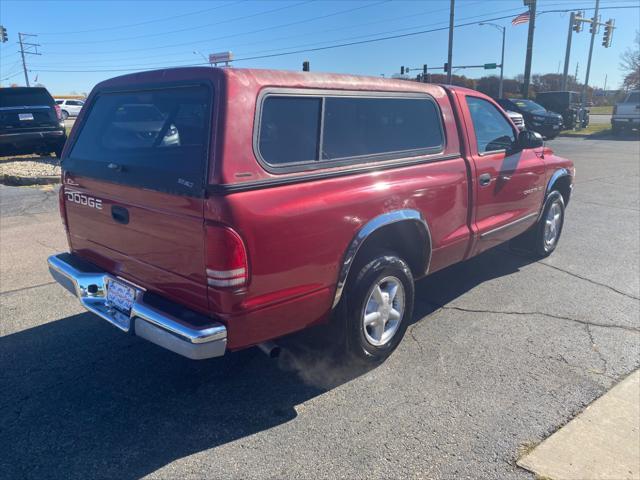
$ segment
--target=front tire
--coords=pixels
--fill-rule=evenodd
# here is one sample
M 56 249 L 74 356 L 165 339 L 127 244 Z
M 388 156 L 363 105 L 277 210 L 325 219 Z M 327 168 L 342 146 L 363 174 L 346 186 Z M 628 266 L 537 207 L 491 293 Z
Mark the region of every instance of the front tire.
M 377 255 L 359 269 L 357 273 L 347 285 L 344 310 L 346 317 L 342 323 L 346 331 L 346 350 L 351 356 L 371 364 L 381 363 L 393 352 L 400 342 L 412 317 L 415 291 L 413 275 L 407 263 L 393 252 L 384 252 Z
M 540 259 L 551 255 L 557 246 L 561 235 L 564 222 L 565 207 L 564 200 L 559 191 L 554 190 L 547 196 L 541 216 L 537 223 L 530 229 L 514 239 L 509 243 L 513 250 L 525 250 L 533 254 Z

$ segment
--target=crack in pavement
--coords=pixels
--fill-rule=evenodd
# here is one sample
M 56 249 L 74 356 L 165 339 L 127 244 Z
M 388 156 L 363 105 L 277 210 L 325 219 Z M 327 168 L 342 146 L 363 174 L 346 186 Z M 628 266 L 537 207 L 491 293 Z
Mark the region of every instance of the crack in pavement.
M 640 297 L 622 291 L 616 288 L 611 286 L 591 279 L 561 268 L 541 261 L 537 263 L 559 271 L 579 279 L 586 281 L 595 285 L 603 287 L 608 289 L 614 292 L 634 300 L 640 300 Z
M 602 353 L 599 349 L 595 341 L 592 330 L 590 325 L 584 325 L 591 345 L 592 350 L 596 352 L 602 363 L 603 369 L 602 374 L 607 374 L 608 368 L 608 363 L 606 359 Z
M 627 293 L 609 285 L 605 284 L 554 265 L 542 261 L 538 261 L 533 264 L 539 264 L 556 270 L 571 276 L 590 283 L 594 285 L 602 287 L 610 290 L 616 293 L 631 299 L 635 300 L 640 301 L 640 297 Z M 529 258 L 528 256 L 514 252 L 510 250 L 506 249 L 501 249 L 500 251 L 512 256 L 522 258 Z
M 447 310 L 455 310 L 470 313 L 486 313 L 523 316 L 530 315 L 536 315 L 577 323 L 582 325 L 606 328 L 616 328 L 635 333 L 640 333 L 640 327 L 634 327 L 626 325 L 614 324 L 606 324 L 584 320 L 536 311 L 506 311 L 494 310 L 476 309 L 463 307 L 440 305 L 438 309 Z

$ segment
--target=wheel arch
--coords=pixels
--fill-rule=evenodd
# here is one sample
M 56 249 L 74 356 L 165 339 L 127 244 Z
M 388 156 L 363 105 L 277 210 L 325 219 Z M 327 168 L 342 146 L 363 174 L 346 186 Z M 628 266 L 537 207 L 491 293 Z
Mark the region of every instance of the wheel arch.
M 543 205 L 550 193 L 554 190 L 558 190 L 562 195 L 565 206 L 568 206 L 572 191 L 572 178 L 568 169 L 564 168 L 558 168 L 552 175 L 547 184 Z
M 357 261 L 359 254 L 364 254 L 372 249 L 379 248 L 392 248 L 399 254 L 405 256 L 415 277 L 421 277 L 427 274 L 431 260 L 432 245 L 431 232 L 425 219 L 419 211 L 412 209 L 403 209 L 384 213 L 370 220 L 360 228 L 345 251 L 341 265 L 333 303 L 333 307 L 337 306 L 342 296 L 351 268 Z M 415 248 L 412 242 L 417 241 L 420 248 Z

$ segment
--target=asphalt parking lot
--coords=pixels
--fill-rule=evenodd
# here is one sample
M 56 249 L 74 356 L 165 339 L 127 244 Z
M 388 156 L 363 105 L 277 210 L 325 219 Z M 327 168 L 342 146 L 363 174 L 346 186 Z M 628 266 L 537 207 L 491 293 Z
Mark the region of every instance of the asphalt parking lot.
M 75 300 L 48 276 L 46 256 L 66 249 L 54 188 L 0 187 L 0 445 L 0 478 L 300 478 L 454 478 L 529 479 L 534 476 L 514 465 L 519 453 L 544 439 L 640 365 L 640 140 L 627 137 L 618 139 L 559 138 L 549 143 L 559 154 L 574 159 L 578 175 L 561 242 L 553 256 L 538 263 L 499 248 L 418 282 L 415 320 L 401 345 L 386 363 L 368 372 L 351 370 L 337 363 L 306 336 L 277 360 L 269 360 L 255 348 L 218 359 L 194 363 L 123 333 L 81 309 Z

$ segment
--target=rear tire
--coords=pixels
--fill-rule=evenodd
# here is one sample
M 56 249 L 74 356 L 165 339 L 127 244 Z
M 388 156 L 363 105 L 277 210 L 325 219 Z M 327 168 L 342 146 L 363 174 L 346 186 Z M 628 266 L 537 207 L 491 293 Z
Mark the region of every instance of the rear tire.
M 381 363 L 392 353 L 401 341 L 412 318 L 415 292 L 413 275 L 407 263 L 393 252 L 387 251 L 375 255 L 372 259 L 360 268 L 347 284 L 343 300 L 345 304 L 341 310 L 344 317 L 340 323 L 344 327 L 346 335 L 345 347 L 349 356 L 371 364 Z
M 62 110 L 61 113 L 62 119 L 64 120 L 68 119 L 69 115 L 69 114 L 66 110 Z

